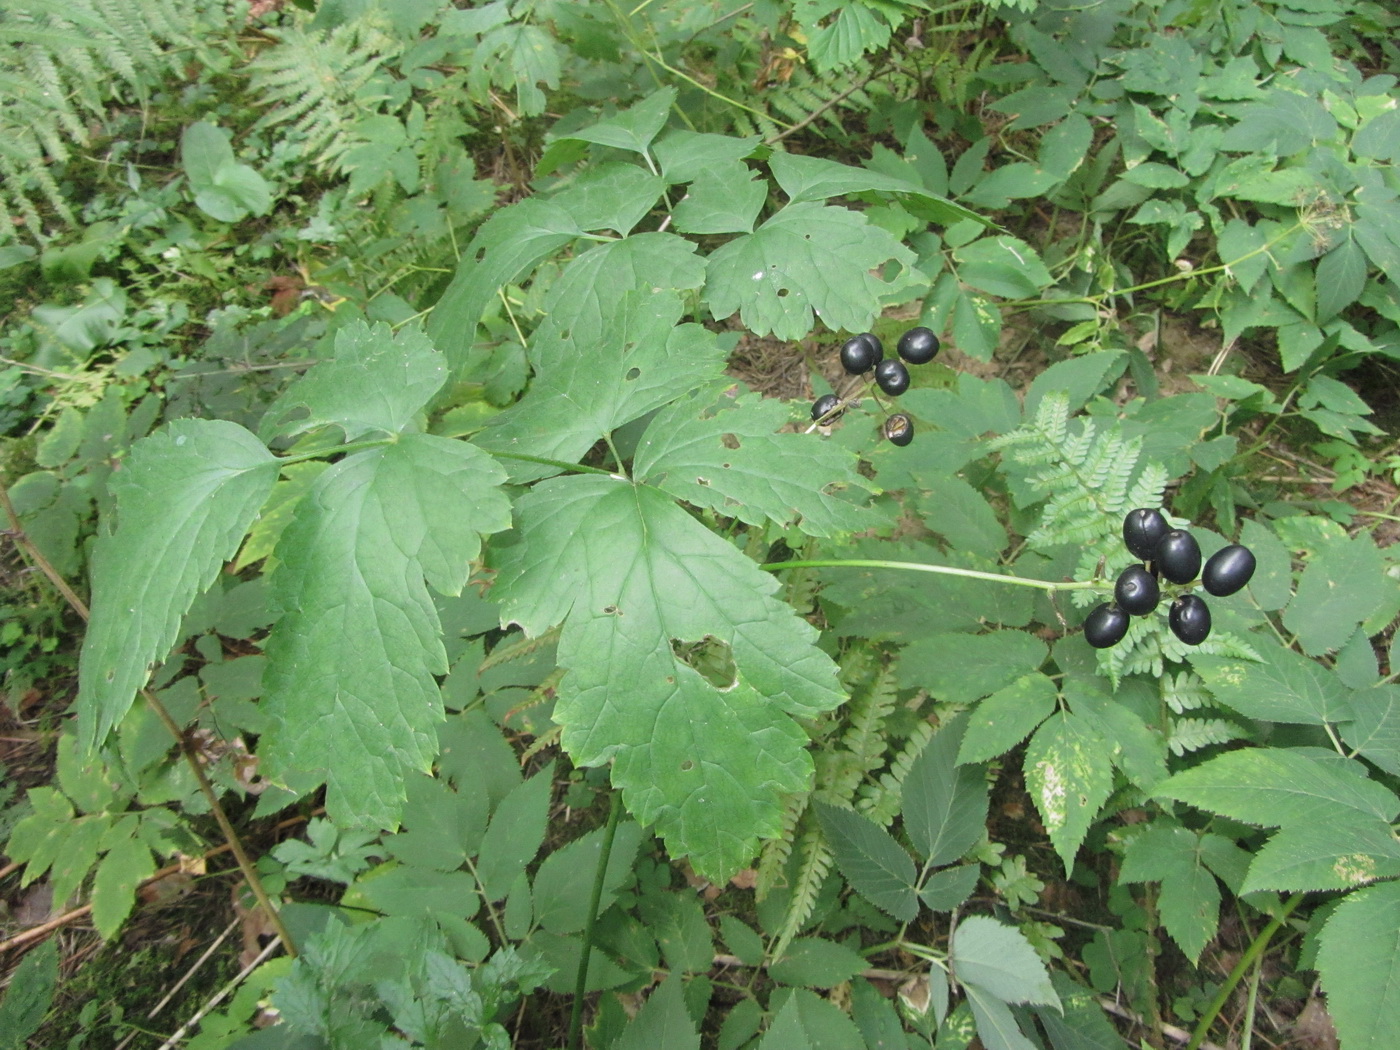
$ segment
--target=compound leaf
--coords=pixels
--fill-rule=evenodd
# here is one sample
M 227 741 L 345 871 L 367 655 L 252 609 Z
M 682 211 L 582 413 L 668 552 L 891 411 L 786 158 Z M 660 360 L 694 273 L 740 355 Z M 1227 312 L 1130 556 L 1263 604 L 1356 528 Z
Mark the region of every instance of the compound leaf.
M 437 612 L 424 580 L 442 595 L 460 593 L 480 546 L 480 535 L 502 530 L 510 525 L 509 503 L 498 488 L 505 474 L 487 455 L 464 443 L 422 434 L 408 434 L 391 446 L 355 453 L 321 474 L 278 543 L 271 590 L 283 615 L 268 644 L 264 704 L 275 725 L 259 749 L 267 769 L 326 780 L 328 813 L 341 826 L 395 826 L 400 816 L 407 770 L 427 771 L 438 745 L 433 725 L 442 718 L 442 700 L 434 677 L 448 670 Z
M 708 260 L 705 300 L 717 319 L 739 312 L 744 326 L 755 335 L 797 340 L 808 335 L 817 316 L 832 330 L 865 331 L 880 310 L 880 296 L 893 286 L 871 272 L 892 259 L 908 269 L 916 257 L 884 229 L 870 225 L 862 213 L 808 201 L 786 205 L 751 234 L 739 237 L 714 252 Z
M 79 673 L 79 741 L 85 751 L 100 743 L 127 712 L 138 690 L 145 684 L 151 662 L 163 658 L 177 639 L 181 621 L 197 595 L 212 583 L 224 562 L 232 558 L 277 477 L 277 461 L 253 435 L 233 422 L 189 419 L 177 421 L 136 443 L 110 484 L 116 501 L 118 523 L 115 533 L 99 534 L 93 556 L 91 621 L 84 642 Z
M 789 715 L 810 716 L 842 702 L 834 663 L 814 645 L 816 631 L 774 596 L 778 583 L 655 489 L 617 478 L 594 475 L 551 479 L 538 485 L 516 504 L 521 542 L 503 552 L 495 590 L 504 623 L 518 623 L 533 637 L 559 623 L 558 664 L 567 671 L 560 686 L 554 717 L 563 727 L 563 743 L 579 765 L 613 762 L 613 779 L 639 823 L 655 823 L 673 855 L 687 855 L 706 877 L 721 881 L 750 859 L 760 839 L 780 832 L 781 795 L 803 789 L 812 770 L 805 733 Z M 687 647 L 700 642 L 733 658 L 730 674 L 714 683 L 686 661 Z
M 1344 898 L 1320 932 L 1317 966 L 1327 993 L 1328 1008 L 1343 1044 L 1349 1050 L 1386 1050 L 1394 1044 L 1394 1033 L 1400 1030 L 1400 882 L 1389 882 L 1356 891 Z
M 900 178 L 818 157 L 776 152 L 769 161 L 769 167 L 778 183 L 793 203 L 815 201 L 869 191 L 906 194 L 928 203 L 931 219 L 948 225 L 967 219 L 986 224 L 986 220 L 971 210 L 930 192 L 919 184 Z
M 648 426 L 634 459 L 635 476 L 695 505 L 708 507 L 755 525 L 769 519 L 784 527 L 796 526 L 809 535 L 824 536 L 868 528 L 879 522 L 875 514 L 851 501 L 848 494 L 857 494 L 870 487 L 856 469 L 857 457 L 834 443 L 817 439 L 815 435 L 776 432 L 791 416 L 783 402 L 753 394 L 718 398 L 707 394 L 693 399 L 683 399 L 661 411 Z
M 1194 965 L 1206 944 L 1215 936 L 1219 919 L 1220 892 L 1215 878 L 1205 865 L 1201 837 L 1187 829 L 1159 824 L 1149 828 L 1129 842 L 1119 879 L 1124 882 L 1160 881 L 1159 909 L 1168 932 Z

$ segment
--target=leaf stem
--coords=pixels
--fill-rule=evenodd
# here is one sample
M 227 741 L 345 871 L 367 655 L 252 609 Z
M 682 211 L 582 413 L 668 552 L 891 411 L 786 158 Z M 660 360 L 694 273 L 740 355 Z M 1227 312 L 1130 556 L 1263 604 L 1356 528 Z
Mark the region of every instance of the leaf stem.
M 596 926 L 609 859 L 622 809 L 619 792 L 615 787 L 610 794 L 610 807 L 592 887 L 582 942 L 570 1020 L 568 1046 L 573 1050 L 582 1050 L 582 1013 L 587 985 L 587 977 Z
M 508 459 L 556 467 L 561 470 L 604 475 L 610 477 L 618 477 L 617 472 L 581 464 L 524 454 L 492 450 L 486 450 L 491 456 L 502 459 Z
M 914 562 L 862 559 L 813 559 L 761 564 L 760 568 L 771 571 L 798 568 L 846 567 L 857 568 L 880 568 L 915 571 L 977 579 L 1039 589 L 1051 593 L 1063 591 L 1102 589 L 1110 586 L 1110 582 L 1098 580 L 1067 582 L 1044 581 L 976 570 Z
M 1199 1050 L 1210 1028 L 1245 974 L 1267 947 L 1274 935 L 1305 897 L 1306 893 L 1296 893 L 1284 903 L 1277 914 L 1253 940 L 1242 954 L 1210 1004 L 1202 1015 L 1185 1050 Z
M 281 457 L 278 460 L 282 465 L 320 459 L 333 455 L 338 455 L 387 446 L 395 443 L 395 438 L 371 439 L 344 444 Z

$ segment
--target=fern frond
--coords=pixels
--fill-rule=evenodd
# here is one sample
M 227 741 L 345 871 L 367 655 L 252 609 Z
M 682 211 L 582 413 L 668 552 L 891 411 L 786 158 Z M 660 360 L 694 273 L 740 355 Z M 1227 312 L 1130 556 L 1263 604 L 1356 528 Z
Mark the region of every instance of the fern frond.
M 781 830 L 779 836 L 764 843 L 759 862 L 755 886 L 756 898 L 761 901 L 775 888 L 782 884 L 786 867 L 796 841 L 797 828 L 807 810 L 811 796 L 809 792 L 804 792 L 789 797 L 786 801 L 781 819 Z
M 1223 719 L 1183 718 L 1175 722 L 1168 740 L 1168 745 L 1174 755 L 1180 756 L 1209 746 L 1246 738 L 1247 734 L 1238 726 Z
M 934 734 L 932 726 L 921 720 L 904 744 L 892 759 L 888 769 L 880 774 L 878 780 L 865 782 L 859 790 L 855 809 L 886 828 L 890 825 L 902 807 L 902 786 L 913 764 Z
M 848 727 L 841 741 L 841 747 L 850 758 L 842 767 L 842 777 L 818 789 L 837 804 L 848 804 L 863 777 L 868 773 L 884 764 L 887 741 L 884 722 L 897 703 L 898 681 L 891 664 L 882 669 L 867 686 L 854 695 L 848 709 Z
M 1208 706 L 1211 702 L 1211 696 L 1205 688 L 1203 680 L 1192 671 L 1183 671 L 1175 676 L 1167 674 L 1160 679 L 1160 690 L 1163 701 L 1177 714 Z
M 560 629 L 556 627 L 545 631 L 533 638 L 523 636 L 497 645 L 478 667 L 478 674 L 505 663 L 531 655 L 543 646 L 554 643 L 559 637 Z
M 792 941 L 811 917 L 823 884 L 832 867 L 833 855 L 818 825 L 809 818 L 798 843 L 799 868 L 793 884 L 793 892 L 778 936 L 770 953 L 773 958 L 781 958 Z

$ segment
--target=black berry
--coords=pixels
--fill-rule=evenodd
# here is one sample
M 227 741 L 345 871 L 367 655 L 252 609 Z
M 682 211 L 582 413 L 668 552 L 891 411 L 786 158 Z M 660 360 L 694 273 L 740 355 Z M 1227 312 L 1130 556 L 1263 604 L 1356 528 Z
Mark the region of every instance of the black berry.
M 897 344 L 897 350 L 900 357 L 911 364 L 923 364 L 931 361 L 940 349 L 941 343 L 937 336 L 928 328 L 921 326 L 911 329 L 902 335 Z
M 840 399 L 831 393 L 818 398 L 813 405 L 811 411 L 811 416 L 814 421 L 819 420 L 832 415 L 841 405 Z
M 1129 614 L 1113 603 L 1104 603 L 1092 610 L 1086 619 L 1083 626 L 1085 639 L 1094 648 L 1103 649 L 1111 647 L 1121 641 L 1126 634 L 1129 624 Z
M 1169 610 L 1169 626 L 1173 633 L 1186 645 L 1198 645 L 1208 637 L 1211 629 L 1211 617 L 1209 609 L 1205 601 L 1195 594 L 1183 594 L 1175 600 Z
M 909 445 L 913 439 L 914 429 L 911 418 L 904 412 L 893 414 L 884 421 L 883 428 L 883 435 L 894 445 L 903 447 Z
M 1155 509 L 1136 509 L 1129 512 L 1123 522 L 1122 532 L 1126 547 L 1135 557 L 1146 560 L 1151 559 L 1154 555 L 1158 544 L 1171 527 L 1161 512 Z
M 1256 568 L 1256 559 L 1248 548 L 1237 543 L 1220 549 L 1207 560 L 1202 571 L 1201 580 L 1206 591 L 1217 597 L 1229 596 L 1241 590 L 1251 579 Z
M 879 362 L 875 367 L 874 374 L 877 385 L 887 394 L 891 396 L 897 396 L 905 392 L 910 387 L 910 376 L 906 367 L 902 362 L 896 359 L 887 359 Z
M 867 372 L 881 361 L 884 355 L 883 347 L 878 338 L 870 333 L 862 333 L 844 342 L 840 352 L 840 361 L 847 374 L 858 375 Z
M 1189 583 L 1195 579 L 1201 568 L 1201 553 L 1199 545 L 1193 536 L 1185 530 L 1175 529 L 1167 532 L 1161 539 L 1152 557 L 1164 577 L 1171 582 L 1179 584 Z
M 1158 606 L 1160 599 L 1160 590 L 1157 580 L 1140 564 L 1134 564 L 1123 570 L 1116 582 L 1114 594 L 1117 604 L 1130 615 L 1143 616 L 1152 613 Z

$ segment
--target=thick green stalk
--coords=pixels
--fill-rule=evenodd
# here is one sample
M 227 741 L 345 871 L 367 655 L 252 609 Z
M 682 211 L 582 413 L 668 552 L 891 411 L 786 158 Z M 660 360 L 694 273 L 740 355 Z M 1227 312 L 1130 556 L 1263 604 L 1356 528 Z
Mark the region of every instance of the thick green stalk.
M 570 1020 L 568 1046 L 573 1050 L 582 1050 L 582 1014 L 587 985 L 587 977 L 596 926 L 609 859 L 622 809 L 619 792 L 615 788 L 610 795 L 610 807 L 591 892 L 589 906 L 584 931 Z
M 813 560 L 799 560 L 762 564 L 760 568 L 771 571 L 799 568 L 846 567 L 859 568 L 879 568 L 914 571 L 962 577 L 1034 588 L 1051 593 L 1063 591 L 1101 589 L 1112 585 L 1107 581 L 1096 580 L 1075 582 L 1060 582 L 1037 580 L 977 570 L 923 563 L 866 559 L 817 559 Z

